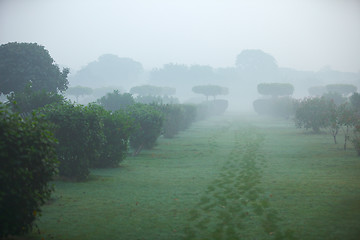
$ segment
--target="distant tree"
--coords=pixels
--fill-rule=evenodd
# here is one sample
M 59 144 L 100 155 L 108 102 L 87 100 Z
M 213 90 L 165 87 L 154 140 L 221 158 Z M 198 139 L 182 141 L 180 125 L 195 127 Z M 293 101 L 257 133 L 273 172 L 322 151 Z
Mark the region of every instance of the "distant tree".
M 111 54 L 106 54 L 99 57 L 97 61 L 91 62 L 83 68 L 77 72 L 71 78 L 71 83 L 78 84 L 84 86 L 89 86 L 98 87 L 103 86 L 116 85 L 120 84 L 122 86 L 140 79 L 140 77 L 144 70 L 142 64 L 133 60 L 129 58 L 121 58 L 115 55 Z
M 92 88 L 80 86 L 76 86 L 74 87 L 70 87 L 66 90 L 66 94 L 75 96 L 76 97 L 76 101 L 78 102 L 78 98 L 81 96 L 87 95 L 91 95 L 93 92 Z
M 0 46 L 0 93 L 7 94 L 11 92 L 18 92 L 23 91 L 26 86 L 30 84 L 34 91 L 44 90 L 50 92 L 66 91 L 68 83 L 67 77 L 69 73 L 69 69 L 65 68 L 61 71 L 52 58 L 47 50 L 42 46 L 35 43 L 22 43 L 12 42 Z
M 151 85 L 143 85 L 141 86 L 137 86 L 133 87 L 130 89 L 130 93 L 135 94 L 142 96 L 158 96 L 162 95 L 162 88 L 160 87 L 155 86 Z
M 328 92 L 335 92 L 340 94 L 344 96 L 346 96 L 352 93 L 356 92 L 357 88 L 356 86 L 349 84 L 330 84 L 325 86 Z
M 125 109 L 127 106 L 135 104 L 135 102 L 131 94 L 127 93 L 121 94 L 118 90 L 114 90 L 113 93 L 109 93 L 97 100 L 97 103 L 105 108 L 106 110 L 111 111 L 116 111 L 121 109 Z
M 320 97 L 327 92 L 327 90 L 325 86 L 312 86 L 314 87 L 310 87 L 308 90 L 308 91 L 311 96 Z
M 228 94 L 228 90 L 226 87 L 222 87 L 217 85 L 201 85 L 197 86 L 194 86 L 192 89 L 193 92 L 196 93 L 205 95 L 207 100 L 208 100 L 208 97 L 211 96 L 215 99 L 217 95 L 226 95 Z
M 277 70 L 276 69 L 278 68 L 275 58 L 269 54 L 266 53 L 261 50 L 246 49 L 248 50 L 244 50 L 237 56 L 236 61 L 236 65 L 239 69 L 243 70 L 252 71 L 267 71 L 265 72 Z
M 262 84 L 258 84 L 257 89 L 260 94 L 265 95 L 269 95 L 273 97 L 284 96 L 288 96 L 293 94 L 294 90 L 294 86 L 288 83 L 260 83 Z

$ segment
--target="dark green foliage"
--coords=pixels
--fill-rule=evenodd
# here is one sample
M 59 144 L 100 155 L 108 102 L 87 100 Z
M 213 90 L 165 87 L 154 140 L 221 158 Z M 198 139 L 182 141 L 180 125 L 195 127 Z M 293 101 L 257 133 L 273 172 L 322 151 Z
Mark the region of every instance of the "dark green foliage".
M 121 110 L 116 111 L 111 113 L 111 112 L 105 110 L 99 106 L 98 112 L 100 110 L 103 124 L 103 132 L 105 136 L 106 140 L 105 144 L 102 146 L 101 150 L 100 157 L 96 158 L 92 158 L 90 162 L 90 166 L 94 168 L 114 167 L 118 166 L 120 162 L 124 160 L 126 156 L 128 148 L 128 144 L 130 135 L 135 131 L 136 125 L 132 119 Z
M 0 202 L 0 237 L 17 234 L 25 233 L 31 230 L 34 225 L 34 221 L 40 212 L 40 206 L 45 203 L 50 196 L 53 189 L 48 183 L 56 172 L 57 166 L 55 147 L 56 141 L 49 129 L 49 125 L 44 120 L 42 116 L 31 115 L 29 118 L 23 119 L 16 113 L 11 112 L 7 107 L 0 103 Z
M 357 89 L 356 86 L 349 84 L 330 84 L 325 86 L 328 92 L 335 92 L 340 94 L 344 96 L 346 96 L 352 93 L 356 92 Z
M 22 92 L 26 86 L 31 83 L 32 87 L 34 91 L 44 90 L 50 92 L 55 92 L 67 90 L 68 81 L 67 76 L 70 70 L 66 68 L 61 71 L 52 58 L 47 50 L 42 46 L 35 43 L 22 43 L 12 42 L 0 46 L 0 93 L 7 94 L 11 92 Z
M 262 83 L 257 86 L 257 88 L 258 92 L 263 95 L 269 95 L 274 97 L 283 96 L 287 96 L 292 95 L 294 91 L 294 87 L 291 84 L 287 83 Z
M 325 128 L 329 126 L 329 121 L 331 110 L 332 102 L 323 98 L 306 98 L 300 102 L 295 114 L 295 123 L 298 128 L 312 129 L 315 133 L 319 133 L 321 128 Z
M 107 110 L 112 111 L 116 111 L 121 109 L 125 109 L 126 107 L 135 103 L 134 99 L 130 93 L 127 93 L 121 94 L 118 90 L 114 90 L 113 93 L 108 93 L 104 96 L 96 101 L 99 104 Z
M 265 115 L 279 117 L 285 118 L 287 119 L 294 115 L 296 110 L 297 102 L 297 101 L 289 97 L 283 97 L 279 98 L 263 99 L 258 99 L 253 102 L 254 111 L 261 115 Z
M 59 104 L 49 105 L 42 111 L 46 114 L 46 118 L 55 124 L 55 137 L 60 141 L 57 150 L 58 158 L 60 162 L 59 171 L 60 175 L 78 180 L 82 180 L 86 179 L 89 173 L 89 161 L 93 161 L 100 156 L 101 148 L 103 146 L 105 139 L 103 132 L 103 124 L 101 120 L 101 111 L 95 106 L 91 105 L 87 107 L 66 102 L 67 103 Z
M 126 110 L 127 114 L 133 119 L 138 126 L 137 130 L 131 135 L 130 140 L 130 145 L 134 150 L 134 155 L 136 155 L 144 148 L 148 149 L 153 148 L 155 144 L 157 139 L 161 134 L 161 130 L 163 125 L 163 114 L 154 107 L 154 106 L 142 104 L 136 103 L 138 104 L 130 105 Z
M 64 101 L 64 97 L 61 95 L 57 93 L 51 92 L 46 92 L 45 90 L 37 91 L 33 91 L 33 89 L 30 85 L 28 86 L 27 86 L 23 92 L 15 92 L 17 93 L 12 92 L 8 97 L 9 103 L 12 107 L 15 110 L 22 113 L 29 113 L 33 110 L 43 107 L 48 104 L 56 103 L 60 103 Z

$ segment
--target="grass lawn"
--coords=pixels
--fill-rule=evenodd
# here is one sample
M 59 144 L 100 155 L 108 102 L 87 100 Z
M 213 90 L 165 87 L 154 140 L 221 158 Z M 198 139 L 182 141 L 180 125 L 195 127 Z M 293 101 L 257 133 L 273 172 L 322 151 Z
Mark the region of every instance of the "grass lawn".
M 196 123 L 188 130 L 171 139 L 160 138 L 157 145 L 153 150 L 143 151 L 139 156 L 127 158 L 117 169 L 92 170 L 90 181 L 78 183 L 55 181 L 56 190 L 51 201 L 43 207 L 43 214 L 38 222 L 41 234 L 30 234 L 29 238 L 62 240 L 87 239 L 243 239 L 360 239 L 360 161 L 351 145 L 346 152 L 342 150 L 342 136 L 339 136 L 339 144 L 333 144 L 331 135 L 327 134 L 314 135 L 295 128 L 293 123 L 284 120 L 262 119 L 255 116 L 228 115 Z

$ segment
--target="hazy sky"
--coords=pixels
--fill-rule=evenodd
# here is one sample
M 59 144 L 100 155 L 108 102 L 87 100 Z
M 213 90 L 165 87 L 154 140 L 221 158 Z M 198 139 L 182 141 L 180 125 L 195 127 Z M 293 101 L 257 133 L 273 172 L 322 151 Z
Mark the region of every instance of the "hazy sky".
M 334 70 L 360 72 L 360 0 L 183 0 L 0 0 L 0 44 L 14 41 L 21 42 L 36 42 L 45 46 L 58 64 L 77 69 L 105 53 L 112 53 L 122 57 L 128 57 L 140 62 L 149 70 L 170 62 L 176 63 L 210 65 L 214 67 L 223 67 L 234 66 L 236 56 L 244 49 L 261 49 L 275 57 L 279 66 L 295 68 L 301 70 L 318 70 L 329 64 Z

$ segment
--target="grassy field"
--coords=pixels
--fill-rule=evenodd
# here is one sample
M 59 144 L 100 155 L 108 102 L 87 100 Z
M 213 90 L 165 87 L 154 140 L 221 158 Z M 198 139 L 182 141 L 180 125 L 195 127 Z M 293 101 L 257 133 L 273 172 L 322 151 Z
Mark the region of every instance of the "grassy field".
M 159 139 L 158 145 L 152 150 L 142 152 L 138 157 L 130 157 L 115 169 L 93 170 L 89 181 L 80 183 L 62 182 L 55 182 L 56 190 L 51 201 L 43 207 L 43 215 L 38 222 L 41 234 L 31 234 L 29 238 L 63 240 L 86 239 L 242 239 L 360 239 L 360 160 L 352 147 L 346 152 L 342 150 L 341 137 L 338 145 L 332 144 L 332 137 L 327 134 L 314 135 L 295 128 L 292 122 L 264 119 L 253 116 L 229 115 L 195 123 L 188 131 L 179 134 L 175 139 Z

